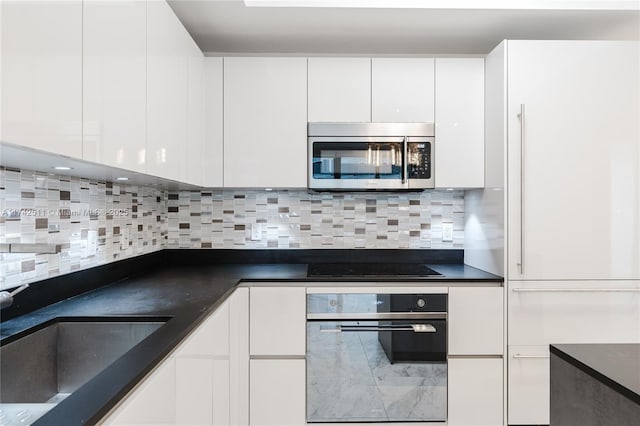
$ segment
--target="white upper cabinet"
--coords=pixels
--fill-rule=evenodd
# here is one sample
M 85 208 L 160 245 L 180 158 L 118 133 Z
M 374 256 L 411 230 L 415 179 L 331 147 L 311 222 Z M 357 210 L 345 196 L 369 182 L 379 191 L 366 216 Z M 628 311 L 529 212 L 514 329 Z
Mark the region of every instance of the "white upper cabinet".
M 371 66 L 371 82 L 372 122 L 434 122 L 434 93 L 435 75 L 433 58 L 373 58 Z
M 204 58 L 205 126 L 205 138 L 203 148 L 203 186 L 208 187 L 223 187 L 223 58 L 217 57 Z
M 0 140 L 82 159 L 82 2 L 58 1 L 1 1 L 1 40 L 2 130 Z
M 508 218 L 509 280 L 620 279 L 640 279 L 640 222 L 638 218 L 638 195 L 640 191 L 640 128 L 637 121 L 640 116 L 640 50 L 638 42 L 548 41 L 507 41 L 508 101 L 507 114 L 509 168 Z M 522 151 L 525 168 L 520 169 Z M 525 117 L 518 117 L 523 107 Z
M 147 173 L 184 182 L 187 178 L 187 134 L 188 46 L 185 40 L 188 34 L 166 1 L 148 1 L 147 6 L 147 144 L 146 150 L 147 158 Z
M 204 68 L 204 56 L 196 44 L 189 37 L 188 56 L 187 63 L 188 67 L 187 96 L 187 182 L 196 185 L 202 185 L 204 178 L 204 160 L 205 128 L 205 105 Z
M 484 58 L 438 58 L 435 62 L 435 121 L 436 125 L 435 152 L 435 183 L 437 188 L 475 188 L 484 186 Z
M 144 0 L 93 1 L 84 2 L 83 13 L 83 51 L 82 86 L 83 114 L 83 159 L 130 170 L 145 172 L 146 122 L 146 14 L 147 6 Z
M 308 58 L 308 122 L 371 122 L 371 58 Z
M 224 187 L 306 187 L 307 131 L 306 104 L 307 100 L 307 63 L 305 58 L 247 57 L 224 58 Z

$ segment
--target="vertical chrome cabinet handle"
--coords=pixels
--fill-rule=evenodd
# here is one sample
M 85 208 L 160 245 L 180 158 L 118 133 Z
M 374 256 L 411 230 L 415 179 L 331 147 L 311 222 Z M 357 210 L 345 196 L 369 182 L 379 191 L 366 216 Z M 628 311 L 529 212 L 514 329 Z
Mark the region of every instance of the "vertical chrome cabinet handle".
M 524 210 L 524 200 L 525 196 L 524 192 L 525 178 L 525 104 L 520 104 L 520 112 L 518 116 L 520 120 L 520 165 L 520 249 L 518 266 L 520 270 L 520 275 L 524 274 L 524 221 L 525 217 Z
M 408 179 L 408 148 L 409 138 L 405 136 L 403 142 L 403 149 L 402 170 L 402 184 L 403 184 L 407 183 Z

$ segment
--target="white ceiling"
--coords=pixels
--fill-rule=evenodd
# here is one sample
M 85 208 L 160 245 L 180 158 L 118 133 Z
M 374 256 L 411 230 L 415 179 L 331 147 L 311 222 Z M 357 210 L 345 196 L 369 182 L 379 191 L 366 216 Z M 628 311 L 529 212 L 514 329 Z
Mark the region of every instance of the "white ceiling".
M 320 54 L 378 54 L 382 55 L 459 54 L 486 54 L 503 39 L 575 39 L 640 40 L 640 10 L 541 10 L 421 9 L 280 7 L 245 7 L 243 0 L 168 0 L 171 6 L 202 50 L 209 54 L 249 53 Z

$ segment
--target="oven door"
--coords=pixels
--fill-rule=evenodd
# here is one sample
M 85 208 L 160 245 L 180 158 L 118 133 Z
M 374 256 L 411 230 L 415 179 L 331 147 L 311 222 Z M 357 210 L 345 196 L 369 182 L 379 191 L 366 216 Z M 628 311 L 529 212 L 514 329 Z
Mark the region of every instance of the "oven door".
M 307 321 L 307 422 L 396 422 L 445 421 L 447 408 L 446 319 L 442 319 L 424 320 L 363 321 Z M 386 352 L 394 347 L 391 342 L 388 346 L 385 341 L 394 341 L 398 344 L 395 359 Z
M 408 189 L 407 171 L 404 166 L 405 160 L 405 138 L 401 137 L 308 137 L 308 187 L 312 189 L 336 189 L 340 190 L 361 189 Z

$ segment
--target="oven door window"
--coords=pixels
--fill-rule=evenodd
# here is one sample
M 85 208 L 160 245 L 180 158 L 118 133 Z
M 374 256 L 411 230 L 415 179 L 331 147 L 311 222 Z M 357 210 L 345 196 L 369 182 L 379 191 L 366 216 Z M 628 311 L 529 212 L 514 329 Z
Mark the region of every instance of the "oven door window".
M 403 142 L 391 142 L 354 141 L 350 142 L 314 142 L 312 146 L 313 152 L 313 179 L 348 179 L 353 180 L 364 179 L 368 180 L 375 179 L 402 179 L 403 149 Z
M 446 320 L 395 321 L 308 321 L 307 326 L 307 422 L 343 422 L 446 421 L 447 398 Z

